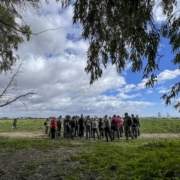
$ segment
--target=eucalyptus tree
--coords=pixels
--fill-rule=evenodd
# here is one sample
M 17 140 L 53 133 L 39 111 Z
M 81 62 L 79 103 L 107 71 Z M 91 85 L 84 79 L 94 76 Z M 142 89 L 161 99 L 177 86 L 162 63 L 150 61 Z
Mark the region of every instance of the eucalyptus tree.
M 177 0 L 160 0 L 164 16 L 166 16 L 166 20 L 159 24 L 153 19 L 153 8 L 157 0 L 57 0 L 65 7 L 69 5 L 73 5 L 74 11 L 73 22 L 81 24 L 83 30 L 82 35 L 83 39 L 88 39 L 90 43 L 87 55 L 87 65 L 85 69 L 90 75 L 90 83 L 92 83 L 103 75 L 103 65 L 106 69 L 109 63 L 116 65 L 117 71 L 121 73 L 125 68 L 127 64 L 131 64 L 131 72 L 143 72 L 143 78 L 147 79 L 146 86 L 153 86 L 157 78 L 157 72 L 159 68 L 159 60 L 158 48 L 162 37 L 169 39 L 174 55 L 174 59 L 168 59 L 180 69 L 180 13 L 178 9 Z M 15 51 L 18 47 L 19 43 L 22 43 L 25 37 L 28 41 L 32 33 L 28 25 L 15 21 L 22 18 L 17 9 L 21 6 L 26 6 L 28 2 L 34 6 L 40 6 L 39 0 L 1 0 L 0 5 L 0 72 L 9 70 L 16 60 Z M 166 103 L 166 104 L 170 104 L 175 97 L 177 101 L 174 105 L 180 111 L 180 102 L 177 100 L 180 92 L 180 82 L 178 81 L 168 90 L 170 91 L 162 96 Z

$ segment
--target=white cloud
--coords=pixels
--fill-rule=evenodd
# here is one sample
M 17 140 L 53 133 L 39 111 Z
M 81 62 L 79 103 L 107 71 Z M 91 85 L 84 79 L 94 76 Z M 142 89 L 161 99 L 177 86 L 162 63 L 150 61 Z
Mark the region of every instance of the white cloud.
M 157 84 L 161 84 L 167 81 L 175 79 L 179 77 L 180 75 L 180 69 L 170 70 L 167 69 L 167 70 L 162 71 L 157 77 Z M 144 78 L 146 79 L 144 79 L 139 83 L 137 85 L 135 89 L 141 90 L 139 89 L 144 89 L 147 87 L 145 86 L 148 80 L 149 79 Z
M 154 6 L 153 9 L 153 16 L 154 20 L 158 22 L 159 23 L 165 21 L 167 17 L 164 15 L 162 5 L 162 0 L 155 0 Z
M 163 0 L 155 0 L 154 2 L 153 13 L 153 17 L 156 22 L 161 23 L 165 21 L 166 21 L 167 17 L 163 12 L 162 1 Z M 180 1 L 178 0 L 176 0 L 176 4 L 177 2 L 176 6 L 173 6 L 173 10 L 172 13 L 174 17 L 178 18 L 180 14 Z
M 139 84 L 128 84 L 123 76 L 117 73 L 115 66 L 110 66 L 106 69 L 104 71 L 103 77 L 92 85 L 89 85 L 89 77 L 84 70 L 87 58 L 86 54 L 88 47 L 88 43 L 80 38 L 75 40 L 67 37 L 69 33 L 74 33 L 74 37 L 78 37 L 80 34 L 79 28 L 72 26 L 72 6 L 63 11 L 54 1 L 49 4 L 42 3 L 42 9 L 36 10 L 30 8 L 25 10 L 23 14 L 24 21 L 31 25 L 33 32 L 38 32 L 50 28 L 63 27 L 56 30 L 48 31 L 37 36 L 32 36 L 31 42 L 26 42 L 21 45 L 18 52 L 23 62 L 22 72 L 17 76 L 17 86 L 9 93 L 13 92 L 14 96 L 20 93 L 33 90 L 38 94 L 23 100 L 23 102 L 28 106 L 24 106 L 21 102 L 17 102 L 3 109 L 4 113 L 0 116 L 8 115 L 45 116 L 63 114 L 78 114 L 82 113 L 91 114 L 109 114 L 130 112 L 143 114 L 144 110 L 155 105 L 151 102 L 136 99 L 142 95 L 133 91 L 144 87 L 145 79 Z M 5 84 L 10 76 L 9 74 L 5 76 L 1 75 L 0 80 L 1 84 Z M 116 91 L 115 95 L 108 95 L 107 91 Z M 160 75 L 161 79 L 166 75 Z
M 180 76 L 180 69 L 177 69 L 173 70 L 165 70 L 159 74 L 157 79 L 159 82 L 164 81 L 171 80 L 176 78 Z
M 159 91 L 159 94 L 164 94 L 168 92 L 168 89 L 164 88 L 160 89 L 159 89 L 158 93 Z

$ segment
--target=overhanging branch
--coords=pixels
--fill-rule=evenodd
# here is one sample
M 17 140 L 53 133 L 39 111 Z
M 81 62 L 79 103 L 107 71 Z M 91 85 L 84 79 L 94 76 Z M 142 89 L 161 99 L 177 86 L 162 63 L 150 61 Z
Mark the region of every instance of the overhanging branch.
M 28 93 L 23 94 L 16 97 L 11 100 L 9 100 L 3 104 L 0 105 L 0 108 L 8 105 L 20 99 L 30 95 L 34 95 L 36 93 L 32 92 L 28 92 Z

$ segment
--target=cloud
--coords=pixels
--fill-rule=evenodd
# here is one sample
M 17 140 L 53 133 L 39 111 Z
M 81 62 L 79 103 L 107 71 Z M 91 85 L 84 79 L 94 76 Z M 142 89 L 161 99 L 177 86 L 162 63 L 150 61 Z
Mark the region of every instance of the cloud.
M 153 9 L 153 17 L 156 22 L 160 23 L 165 21 L 167 17 L 164 15 L 162 5 L 162 0 L 155 0 L 154 6 Z
M 110 66 L 106 69 L 104 71 L 103 77 L 92 85 L 89 84 L 89 76 L 84 70 L 86 64 L 87 56 L 88 42 L 80 38 L 81 28 L 79 25 L 72 25 L 72 18 L 73 10 L 71 6 L 63 11 L 54 0 L 48 4 L 43 3 L 41 8 L 37 10 L 30 7 L 23 12 L 23 20 L 31 26 L 33 32 L 39 32 L 45 29 L 60 27 L 62 28 L 33 36 L 29 42 L 24 42 L 19 48 L 18 52 L 23 63 L 21 70 L 17 77 L 17 86 L 14 86 L 9 93 L 15 95 L 32 90 L 36 92 L 36 95 L 23 99 L 23 103 L 19 101 L 1 110 L 4 112 L 0 114 L 0 116 L 46 116 L 64 114 L 82 114 L 80 113 L 101 115 L 108 114 L 123 114 L 124 112 L 145 114 L 144 113 L 148 108 L 156 105 L 148 100 L 139 100 L 138 98 L 142 96 L 137 90 L 144 88 L 145 79 L 138 84 L 128 84 L 124 76 L 119 74 L 114 66 Z M 0 75 L 1 85 L 5 85 L 12 74 Z M 159 79 L 164 79 L 165 75 L 161 74 Z M 109 91 L 116 92 L 112 95 L 107 94 Z
M 11 112 L 21 113 L 27 115 L 32 115 L 37 116 L 41 111 L 41 116 L 44 116 L 54 114 L 78 114 L 82 113 L 91 114 L 96 114 L 100 115 L 105 113 L 109 114 L 129 112 L 138 112 L 137 109 L 143 110 L 142 106 L 145 108 L 152 105 L 152 103 L 145 101 L 134 101 L 133 99 L 138 96 L 136 94 L 132 95 L 128 95 L 128 89 L 134 87 L 131 85 L 128 86 L 125 79 L 117 73 L 115 68 L 116 67 L 112 66 L 105 70 L 104 75 L 99 82 L 98 80 L 92 85 L 89 84 L 89 76 L 84 72 L 85 56 L 74 55 L 70 55 L 66 54 L 65 56 L 61 56 L 52 58 L 48 60 L 41 57 L 37 58 L 32 57 L 26 60 L 23 65 L 22 72 L 18 76 L 17 80 L 18 85 L 16 91 L 12 91 L 16 93 L 33 89 L 37 94 L 34 96 L 24 99 L 23 102 L 27 105 L 28 109 L 27 111 L 22 103 L 18 102 L 10 106 L 6 109 L 4 109 L 5 112 L 11 110 Z M 117 89 L 122 90 L 114 96 L 110 96 L 104 92 L 111 90 L 118 90 Z
M 159 88 L 158 92 L 160 93 L 158 94 L 164 94 L 168 92 L 168 90 L 169 89 L 165 88 L 161 87 L 163 88 Z
M 157 80 L 160 82 L 174 79 L 180 76 L 180 69 L 177 69 L 173 70 L 165 70 L 158 75 Z
M 161 84 L 166 82 L 167 81 L 175 79 L 179 77 L 180 75 L 180 69 L 170 70 L 167 69 L 165 70 L 160 73 L 159 74 L 157 77 L 157 84 Z M 137 85 L 135 89 L 141 90 L 139 89 L 144 89 L 147 87 L 145 86 L 148 80 L 149 79 L 144 78 L 146 79 L 144 79 L 139 83 Z
M 162 23 L 167 20 L 167 16 L 163 13 L 162 0 L 155 0 L 154 3 L 153 12 L 153 16 L 154 20 L 158 23 Z M 175 18 L 179 18 L 180 12 L 180 1 L 178 0 L 176 0 L 176 4 L 177 3 L 174 7 L 173 5 L 173 9 L 172 13 Z

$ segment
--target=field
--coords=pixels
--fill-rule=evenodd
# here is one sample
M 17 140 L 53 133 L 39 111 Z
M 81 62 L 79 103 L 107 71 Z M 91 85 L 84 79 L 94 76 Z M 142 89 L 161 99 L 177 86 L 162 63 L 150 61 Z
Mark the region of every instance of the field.
M 11 180 L 15 179 L 19 180 L 23 179 L 34 180 L 47 180 L 74 179 L 91 180 L 100 179 L 105 180 L 111 179 L 118 180 L 139 179 L 145 180 L 160 179 L 164 180 L 173 179 L 180 179 L 180 120 L 168 119 L 164 119 L 160 120 L 156 119 L 141 119 L 141 129 L 142 135 L 140 139 L 127 141 L 123 139 L 107 143 L 102 140 L 93 140 L 87 141 L 83 139 L 68 140 L 64 139 L 51 140 L 44 136 L 43 133 L 43 120 L 18 120 L 18 127 L 15 131 L 11 128 L 12 124 L 12 120 L 0 120 L 0 180 Z M 27 134 L 26 133 L 33 136 L 15 136 L 15 134 Z M 12 136 L 4 136 L 8 134 Z M 38 136 L 42 134 L 43 136 Z

